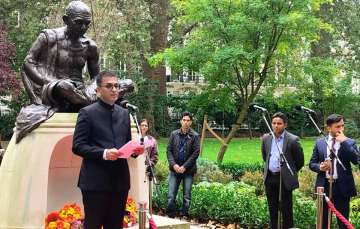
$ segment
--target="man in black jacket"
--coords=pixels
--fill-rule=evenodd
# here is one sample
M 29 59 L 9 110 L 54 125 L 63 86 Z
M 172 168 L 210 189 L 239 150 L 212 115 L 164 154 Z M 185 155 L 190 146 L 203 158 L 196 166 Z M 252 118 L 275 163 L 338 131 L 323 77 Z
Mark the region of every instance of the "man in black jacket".
M 171 217 L 175 216 L 176 208 L 175 201 L 180 183 L 183 182 L 183 201 L 182 212 L 183 216 L 187 217 L 190 205 L 191 197 L 191 192 L 194 174 L 195 174 L 197 169 L 196 164 L 196 159 L 198 158 L 200 149 L 199 138 L 198 134 L 193 130 L 190 127 L 192 123 L 192 115 L 188 112 L 184 112 L 181 117 L 180 124 L 181 122 L 181 128 L 172 132 L 170 136 L 167 148 L 167 155 L 170 172 L 169 184 L 167 214 Z
M 333 168 L 333 183 L 332 192 L 333 190 L 332 200 L 336 208 L 345 218 L 349 219 L 349 208 L 350 198 L 356 195 L 356 189 L 352 172 L 351 164 L 352 162 L 355 166 L 358 162 L 357 148 L 355 140 L 349 138 L 344 135 L 344 120 L 343 116 L 336 114 L 332 114 L 326 119 L 327 129 L 330 135 L 326 138 L 321 138 L 316 141 L 311 159 L 310 158 L 309 168 L 313 171 L 317 173 L 316 183 L 316 187 L 324 187 L 326 195 L 329 195 L 329 190 L 330 168 Z M 323 219 L 323 228 L 328 228 L 328 210 L 327 205 L 324 200 Z M 343 164 L 346 170 L 344 170 L 337 159 L 333 159 L 334 161 L 333 167 L 330 159 L 330 146 Z M 338 220 L 338 224 L 339 228 L 343 229 L 347 228 L 342 222 Z
M 130 187 L 130 178 L 127 160 L 119 158 L 117 150 L 131 140 L 130 118 L 127 110 L 115 104 L 119 94 L 119 85 L 116 73 L 106 71 L 100 73 L 96 78 L 97 87 L 96 91 L 99 98 L 97 102 L 81 109 L 79 113 L 73 140 L 73 152 L 83 158 L 82 164 L 79 177 L 78 186 L 82 192 L 85 215 L 84 229 L 99 229 L 103 226 L 104 229 L 113 229 L 122 228 L 124 212 L 128 194 Z

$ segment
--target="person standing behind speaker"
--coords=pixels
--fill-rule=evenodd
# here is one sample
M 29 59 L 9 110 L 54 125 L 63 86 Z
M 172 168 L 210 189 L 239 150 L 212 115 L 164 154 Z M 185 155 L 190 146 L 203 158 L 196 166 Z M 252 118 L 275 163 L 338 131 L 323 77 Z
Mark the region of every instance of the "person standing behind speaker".
M 324 187 L 325 194 L 329 196 L 329 183 L 328 179 L 330 178 L 329 172 L 331 167 L 331 163 L 329 159 L 330 153 L 328 146 L 332 148 L 346 169 L 345 171 L 336 159 L 334 159 L 333 184 L 333 190 L 332 200 L 336 208 L 345 218 L 349 219 L 349 208 L 350 198 L 356 195 L 356 190 L 352 172 L 351 163 L 356 165 L 358 162 L 357 148 L 356 143 L 353 139 L 349 138 L 344 135 L 344 120 L 343 116 L 336 114 L 332 114 L 327 117 L 326 123 L 329 134 L 328 138 L 321 138 L 317 140 L 314 147 L 312 156 L 309 163 L 309 168 L 313 171 L 317 173 L 316 183 L 315 188 L 320 187 Z M 327 228 L 328 216 L 328 210 L 327 205 L 324 200 L 323 217 L 323 229 Z M 338 224 L 339 228 L 343 229 L 347 228 L 342 222 L 338 220 Z
M 144 144 L 146 151 L 148 155 L 149 161 L 147 160 L 146 159 L 145 163 L 147 167 L 147 171 L 150 172 L 150 170 L 149 166 L 150 166 L 154 169 L 155 166 L 158 160 L 158 148 L 156 139 L 152 136 L 148 134 L 150 128 L 149 123 L 147 119 L 141 119 L 140 122 L 140 126 L 141 136 L 144 140 Z M 150 165 L 149 163 L 150 161 Z
M 276 229 L 278 226 L 279 194 L 279 189 L 281 185 L 282 201 L 282 206 L 280 210 L 282 215 L 282 228 L 293 228 L 293 216 L 292 193 L 293 190 L 299 187 L 298 179 L 296 174 L 304 166 L 304 157 L 303 150 L 299 142 L 299 137 L 292 134 L 286 131 L 288 120 L 285 114 L 278 112 L 272 116 L 271 125 L 275 136 L 274 140 L 271 134 L 265 134 L 262 139 L 262 156 L 265 163 L 264 174 L 264 182 L 270 216 L 270 229 Z M 276 142 L 282 151 L 295 175 L 296 176 L 292 176 L 285 164 L 281 166 L 280 163 L 280 153 L 276 145 Z M 282 181 L 280 185 L 280 170 Z

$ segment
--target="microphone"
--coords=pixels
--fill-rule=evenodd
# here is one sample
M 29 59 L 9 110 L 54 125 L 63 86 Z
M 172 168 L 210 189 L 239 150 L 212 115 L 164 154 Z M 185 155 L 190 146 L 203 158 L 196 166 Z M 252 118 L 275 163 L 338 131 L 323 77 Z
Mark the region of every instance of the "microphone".
M 252 111 L 260 110 L 262 112 L 267 112 L 267 109 L 262 107 L 255 104 L 250 104 L 249 106 L 249 110 Z
M 124 100 L 126 99 L 117 101 L 118 104 L 124 108 L 125 108 L 132 111 L 138 111 L 138 107 L 128 102 L 128 100 Z
M 139 110 L 138 109 L 138 107 L 132 104 L 128 103 L 126 103 L 125 107 L 130 110 L 135 111 Z
M 313 110 L 305 107 L 301 105 L 296 105 L 295 108 L 297 110 L 302 110 L 303 112 L 315 114 L 316 116 L 316 112 Z

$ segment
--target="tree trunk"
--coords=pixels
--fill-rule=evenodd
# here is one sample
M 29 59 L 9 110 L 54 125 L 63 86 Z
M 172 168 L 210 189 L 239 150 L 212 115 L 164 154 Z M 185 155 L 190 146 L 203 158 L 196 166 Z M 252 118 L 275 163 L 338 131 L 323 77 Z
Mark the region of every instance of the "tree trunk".
M 249 119 L 248 126 L 249 130 L 249 134 L 250 136 L 249 135 L 250 141 L 253 137 L 251 124 Z
M 167 36 L 168 38 L 169 20 L 169 14 L 168 16 L 170 5 L 168 0 L 154 0 L 149 2 L 150 15 L 152 19 L 152 23 L 150 25 L 150 54 L 154 54 L 158 52 L 162 51 L 167 47 L 168 43 Z M 158 85 L 158 87 L 153 89 L 161 95 L 166 95 L 166 70 L 165 65 L 160 65 L 156 67 L 151 67 L 145 58 L 143 61 L 143 70 L 145 75 L 150 79 L 155 81 Z
M 328 32 L 324 30 L 320 30 L 319 39 L 317 42 L 312 42 L 311 45 L 311 57 L 324 57 L 326 58 L 330 56 L 330 43 L 332 40 L 332 35 Z M 327 21 L 326 17 L 329 13 L 332 7 L 330 4 L 322 4 L 320 8 L 320 10 L 317 14 L 322 20 Z
M 225 144 L 227 145 L 222 145 L 219 151 L 217 158 L 217 162 L 221 164 L 223 160 L 224 155 L 228 145 L 231 141 L 235 135 L 236 131 L 239 130 L 241 124 L 244 120 L 248 112 L 248 107 L 249 103 L 247 102 L 248 103 L 244 103 L 242 107 L 238 117 L 235 124 L 232 126 L 231 130 L 225 140 Z
M 168 16 L 170 5 L 168 0 L 151 0 L 153 1 L 148 1 L 150 14 L 152 20 L 150 24 L 150 55 L 163 51 L 168 45 L 168 41 L 167 39 L 169 27 L 169 16 Z M 159 95 L 166 96 L 166 69 L 164 64 L 154 67 L 150 66 L 148 62 L 146 57 L 143 56 L 142 64 L 142 68 L 145 76 L 153 82 L 155 86 L 151 89 L 153 95 Z M 152 95 L 148 99 L 149 109 L 145 115 L 149 120 L 154 120 L 155 103 L 155 99 Z M 162 111 L 163 115 L 162 119 L 167 119 L 168 115 L 167 109 L 165 106 Z

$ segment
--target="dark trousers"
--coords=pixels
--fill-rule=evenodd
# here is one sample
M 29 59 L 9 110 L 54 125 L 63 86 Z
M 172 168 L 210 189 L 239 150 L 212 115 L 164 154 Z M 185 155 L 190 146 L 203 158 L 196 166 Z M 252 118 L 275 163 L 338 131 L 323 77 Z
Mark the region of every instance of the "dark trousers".
M 119 192 L 113 192 L 91 191 L 86 191 L 82 190 L 83 203 L 84 207 L 85 216 L 84 225 L 84 229 L 101 229 L 102 225 L 104 229 L 119 229 L 123 228 L 123 221 L 125 210 L 128 193 L 128 190 Z
M 274 175 L 269 172 L 267 178 L 265 182 L 265 188 L 270 216 L 270 221 L 271 229 L 276 229 L 278 224 L 277 219 L 278 219 L 279 197 L 280 175 Z M 289 191 L 284 188 L 284 185 L 282 185 L 282 202 L 281 206 L 282 222 L 282 228 L 284 229 L 293 228 L 293 218 L 292 195 L 292 191 Z
M 333 196 L 332 200 L 331 200 L 337 210 L 347 219 L 349 219 L 349 213 L 350 197 L 346 197 L 342 196 L 339 188 L 339 184 L 335 181 L 333 184 Z M 324 198 L 323 213 L 323 229 L 327 229 L 328 221 L 328 208 L 326 202 Z M 325 187 L 324 187 L 326 195 L 329 197 L 329 184 L 327 180 L 325 183 Z M 337 220 L 338 226 L 341 229 L 346 229 L 347 227 L 339 220 Z M 336 217 L 333 213 L 331 217 Z
M 170 172 L 169 183 L 168 198 L 167 213 L 170 215 L 174 215 L 176 211 L 176 206 L 175 202 L 178 191 L 181 181 L 183 182 L 183 204 L 182 209 L 181 211 L 184 216 L 188 215 L 188 212 L 190 207 L 191 197 L 191 193 L 194 174 L 178 174 L 172 171 Z

